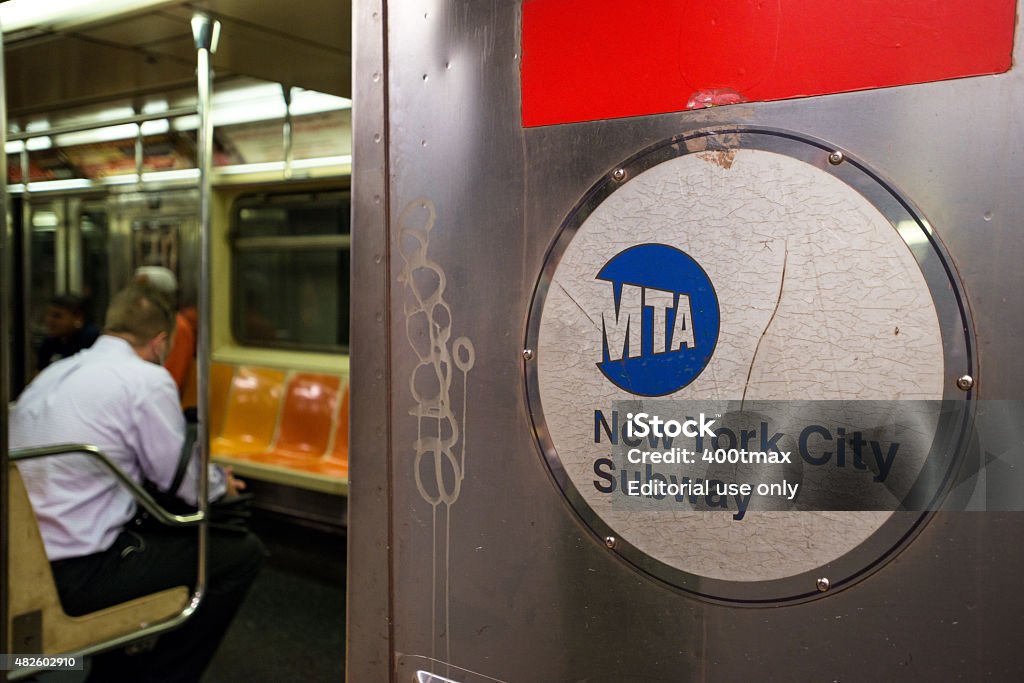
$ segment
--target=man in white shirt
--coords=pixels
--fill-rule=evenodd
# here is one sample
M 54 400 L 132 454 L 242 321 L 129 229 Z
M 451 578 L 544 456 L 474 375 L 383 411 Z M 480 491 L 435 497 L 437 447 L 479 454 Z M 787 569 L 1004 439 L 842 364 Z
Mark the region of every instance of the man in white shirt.
M 141 484 L 145 479 L 167 492 L 175 478 L 185 438 L 185 424 L 174 380 L 161 365 L 173 333 L 175 314 L 172 304 L 156 291 L 136 284 L 116 294 L 108 309 L 105 332 L 92 347 L 49 366 L 24 391 L 10 415 L 10 441 L 12 448 L 76 442 L 97 445 L 127 475 Z M 178 585 L 194 586 L 196 569 L 196 531 L 130 526 L 137 509 L 133 497 L 110 473 L 88 456 L 71 454 L 25 461 L 18 464 L 31 500 L 65 611 L 75 616 Z M 256 574 L 265 552 L 258 538 L 247 532 L 211 533 L 208 560 L 208 591 L 196 613 L 177 631 L 161 636 L 155 650 L 140 657 L 118 655 L 96 657 L 90 680 L 198 681 Z M 244 485 L 218 467 L 210 466 L 210 499 L 235 495 Z M 199 467 L 193 456 L 176 495 L 195 505 Z

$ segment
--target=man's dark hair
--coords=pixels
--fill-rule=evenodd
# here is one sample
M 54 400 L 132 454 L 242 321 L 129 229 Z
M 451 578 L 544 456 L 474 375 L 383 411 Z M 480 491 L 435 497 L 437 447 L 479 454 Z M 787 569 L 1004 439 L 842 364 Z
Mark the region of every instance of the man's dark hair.
M 85 298 L 74 294 L 61 294 L 53 297 L 49 300 L 49 305 L 67 310 L 76 316 L 80 316 L 84 317 L 86 315 Z

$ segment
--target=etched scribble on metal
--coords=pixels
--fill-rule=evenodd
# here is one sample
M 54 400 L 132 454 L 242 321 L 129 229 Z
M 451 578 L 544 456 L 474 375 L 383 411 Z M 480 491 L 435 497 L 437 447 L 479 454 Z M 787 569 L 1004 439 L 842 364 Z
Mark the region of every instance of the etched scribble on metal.
M 449 659 L 448 625 L 450 536 L 451 508 L 458 500 L 466 470 L 466 447 L 468 374 L 475 364 L 475 350 L 471 340 L 464 336 L 452 338 L 454 318 L 451 307 L 444 297 L 447 280 L 444 268 L 428 256 L 430 236 L 436 222 L 436 208 L 429 199 L 416 199 L 405 206 L 399 217 L 400 252 L 404 265 L 398 280 L 404 287 L 403 309 L 407 339 L 418 359 L 409 379 L 409 389 L 415 403 L 409 414 L 417 418 L 417 434 L 414 444 L 413 472 L 418 493 L 432 508 L 433 579 L 432 584 L 432 649 L 436 646 L 439 627 Z M 461 374 L 461 405 L 458 415 L 453 407 L 452 387 L 455 371 Z M 438 533 L 443 517 L 443 531 Z
M 434 506 L 443 503 L 451 506 L 458 498 L 465 472 L 465 440 L 466 406 L 466 383 L 468 374 L 475 362 L 475 352 L 471 339 L 459 337 L 452 341 L 452 310 L 445 299 L 446 275 L 441 266 L 428 257 L 429 236 L 436 220 L 436 211 L 431 201 L 420 199 L 407 205 L 400 216 L 401 256 L 405 264 L 400 277 L 407 294 L 404 304 L 406 334 L 418 360 L 409 381 L 409 389 L 416 403 L 410 413 L 418 419 L 417 439 L 414 445 L 416 456 L 414 465 L 417 489 L 424 500 Z M 451 394 L 453 367 L 461 372 L 463 385 L 461 415 L 457 417 L 453 410 Z M 432 466 L 433 481 L 425 480 L 422 462 L 427 456 Z

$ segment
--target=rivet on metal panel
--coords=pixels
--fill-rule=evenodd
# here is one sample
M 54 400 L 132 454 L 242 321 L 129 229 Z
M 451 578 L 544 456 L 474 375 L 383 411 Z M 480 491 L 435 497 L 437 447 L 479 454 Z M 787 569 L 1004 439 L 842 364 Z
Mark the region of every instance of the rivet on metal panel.
M 617 539 L 613 536 L 609 536 L 605 538 L 605 545 L 610 549 L 614 549 L 617 543 Z
M 376 143 L 380 143 L 381 139 L 381 135 L 378 133 L 373 135 L 373 142 Z
M 522 352 L 522 356 L 524 360 L 529 361 L 533 359 L 534 353 L 532 349 L 524 349 Z
M 375 72 L 372 74 L 372 78 L 373 82 L 379 82 L 381 77 L 381 76 L 380 72 Z
M 963 375 L 957 379 L 956 383 L 958 388 L 964 391 L 968 391 L 972 389 L 974 385 L 974 380 L 972 376 L 968 375 Z
M 829 590 L 831 586 L 830 580 L 826 577 L 821 577 L 816 580 L 816 587 L 819 592 L 825 592 Z
M 382 261 L 382 257 L 379 253 L 374 256 L 374 260 L 375 264 L 380 264 Z
M 828 160 L 830 164 L 834 165 L 838 165 L 842 163 L 845 159 L 843 152 L 837 150 L 829 154 Z
M 612 174 L 612 178 L 616 181 L 620 182 L 625 179 L 627 174 L 625 169 L 619 168 L 614 170 Z
M 383 313 L 379 312 L 375 315 L 376 322 L 380 323 L 384 321 L 384 317 Z

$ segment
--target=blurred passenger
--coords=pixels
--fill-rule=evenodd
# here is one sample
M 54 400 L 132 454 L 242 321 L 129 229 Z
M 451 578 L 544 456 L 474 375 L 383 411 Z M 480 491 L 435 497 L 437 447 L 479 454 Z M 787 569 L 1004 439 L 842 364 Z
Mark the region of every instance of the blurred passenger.
M 44 320 L 46 335 L 37 352 L 37 370 L 41 370 L 57 360 L 71 356 L 92 345 L 99 335 L 99 328 L 94 324 L 87 321 L 85 301 L 82 297 L 70 294 L 64 294 L 53 297 L 50 302 Z
M 170 373 L 176 383 L 182 407 L 186 409 L 193 408 L 197 405 L 196 388 L 196 373 L 198 314 L 196 306 L 181 306 L 176 315 L 175 333 L 164 365 Z M 152 287 L 177 302 L 178 294 L 178 282 L 173 272 L 164 266 L 142 266 L 135 271 L 134 283 Z
M 25 447 L 64 443 L 95 444 L 128 476 L 141 484 L 145 480 L 195 506 L 200 469 L 197 458 L 189 457 L 180 487 L 170 491 L 177 474 L 186 432 L 173 379 L 162 366 L 174 328 L 175 312 L 172 304 L 152 288 L 134 285 L 116 294 L 108 309 L 104 333 L 91 348 L 47 367 L 25 390 L 10 415 L 10 446 Z M 169 588 L 195 585 L 197 561 L 197 530 L 139 525 L 134 497 L 105 469 L 86 455 L 68 454 L 18 463 L 31 500 L 64 609 L 70 615 L 81 615 Z M 117 651 L 94 657 L 89 681 L 198 681 L 251 585 L 266 552 L 258 539 L 246 530 L 222 531 L 211 529 L 207 563 L 208 589 L 198 609 L 180 629 L 160 636 L 154 650 L 130 656 Z M 209 466 L 210 500 L 235 496 L 245 485 L 220 467 Z

